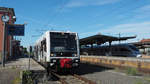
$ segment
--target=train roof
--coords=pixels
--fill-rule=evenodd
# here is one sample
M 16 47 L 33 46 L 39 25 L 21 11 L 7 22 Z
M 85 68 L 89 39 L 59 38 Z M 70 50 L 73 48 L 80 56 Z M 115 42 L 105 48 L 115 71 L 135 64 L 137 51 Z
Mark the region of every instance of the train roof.
M 45 38 L 46 38 L 46 35 L 51 32 L 64 33 L 73 33 L 78 34 L 76 32 L 64 31 L 47 31 L 35 42 L 35 46 L 37 44 Z
M 48 32 L 53 32 L 64 33 L 75 33 L 77 32 L 65 31 L 45 31 Z

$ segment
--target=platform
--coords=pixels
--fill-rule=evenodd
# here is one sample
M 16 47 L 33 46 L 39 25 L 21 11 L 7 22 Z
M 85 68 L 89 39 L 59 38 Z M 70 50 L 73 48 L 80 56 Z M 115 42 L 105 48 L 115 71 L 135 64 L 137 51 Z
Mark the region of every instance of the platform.
M 6 69 L 11 68 L 15 68 L 23 70 L 28 70 L 29 68 L 29 58 L 21 58 L 11 61 L 10 61 L 5 64 L 5 68 L 4 66 L 3 68 L 1 64 L 0 69 Z M 30 70 L 43 70 L 45 69 L 31 58 L 30 61 Z

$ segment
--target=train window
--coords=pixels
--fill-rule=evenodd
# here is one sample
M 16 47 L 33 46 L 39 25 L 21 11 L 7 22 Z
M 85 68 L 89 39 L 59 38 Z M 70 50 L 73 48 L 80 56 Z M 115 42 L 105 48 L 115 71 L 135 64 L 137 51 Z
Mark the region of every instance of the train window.
M 135 46 L 131 45 L 129 45 L 130 48 L 136 51 L 139 51 Z
M 125 51 L 129 52 L 131 51 L 125 48 L 120 48 L 120 51 Z
M 45 53 L 47 51 L 46 42 L 46 38 L 43 43 L 44 47 L 43 45 L 44 49 Z
M 66 33 L 63 35 L 62 35 L 58 33 L 51 33 L 51 50 L 54 52 L 66 52 L 70 51 L 74 52 L 75 51 L 76 53 L 76 47 L 77 49 L 76 45 L 77 46 L 75 38 L 77 37 L 75 35 L 71 35 L 67 33 Z

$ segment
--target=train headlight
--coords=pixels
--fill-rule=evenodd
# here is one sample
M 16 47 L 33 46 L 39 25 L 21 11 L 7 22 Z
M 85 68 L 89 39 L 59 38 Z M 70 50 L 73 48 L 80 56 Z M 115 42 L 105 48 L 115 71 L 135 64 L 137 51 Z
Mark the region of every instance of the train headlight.
M 52 60 L 52 62 L 56 62 L 56 60 Z
M 73 57 L 76 57 L 78 55 L 76 54 L 72 54 Z
M 75 62 L 79 62 L 79 60 L 75 60 Z
M 55 63 L 50 63 L 50 66 L 53 66 L 54 64 Z
M 54 54 L 51 54 L 51 56 L 54 56 Z
M 51 56 L 56 56 L 56 54 L 51 54 Z

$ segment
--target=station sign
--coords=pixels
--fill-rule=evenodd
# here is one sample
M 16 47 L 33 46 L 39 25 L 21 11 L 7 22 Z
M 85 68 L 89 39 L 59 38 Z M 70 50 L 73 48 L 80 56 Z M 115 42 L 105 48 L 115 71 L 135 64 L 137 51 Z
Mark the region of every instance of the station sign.
M 7 30 L 8 35 L 15 36 L 24 36 L 24 24 L 9 24 L 7 25 L 7 29 L 8 31 Z

